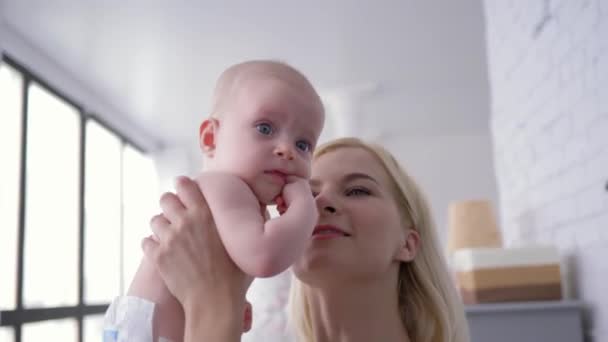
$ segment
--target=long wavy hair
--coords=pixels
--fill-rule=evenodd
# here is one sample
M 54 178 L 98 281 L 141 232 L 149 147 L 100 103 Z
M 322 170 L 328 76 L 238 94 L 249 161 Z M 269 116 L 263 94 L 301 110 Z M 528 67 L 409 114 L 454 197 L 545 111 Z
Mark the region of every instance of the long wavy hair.
M 427 201 L 414 180 L 405 171 L 388 151 L 379 145 L 367 143 L 357 138 L 341 138 L 322 145 L 315 152 L 314 159 L 343 148 L 360 148 L 370 153 L 383 167 L 390 179 L 394 198 L 398 206 L 403 220 L 410 221 L 420 236 L 420 244 L 418 252 L 413 261 L 400 263 L 397 288 L 400 316 L 411 340 L 417 342 L 469 342 L 469 334 L 463 305 L 453 283 L 439 243 L 435 226 Z M 290 299 L 290 319 L 299 341 L 313 342 L 312 313 L 307 295 L 307 286 L 294 276 L 292 280 Z

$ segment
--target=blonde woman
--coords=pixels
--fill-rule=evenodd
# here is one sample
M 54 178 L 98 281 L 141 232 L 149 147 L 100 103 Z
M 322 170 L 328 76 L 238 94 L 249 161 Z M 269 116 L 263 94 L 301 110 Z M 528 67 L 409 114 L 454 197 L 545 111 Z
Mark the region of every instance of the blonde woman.
M 312 169 L 311 185 L 319 213 L 319 220 L 305 252 L 292 267 L 294 275 L 291 298 L 291 317 L 299 342 L 348 341 L 467 342 L 468 332 L 463 307 L 450 280 L 447 268 L 441 253 L 432 218 L 426 201 L 415 183 L 384 148 L 353 138 L 346 138 L 333 141 L 318 148 L 315 154 Z M 153 229 L 161 238 L 159 243 L 147 238 L 143 245 L 146 255 L 154 260 L 170 289 L 182 303 L 186 311 L 186 341 L 204 340 L 239 341 L 242 328 L 242 310 L 244 305 L 244 277 L 229 261 L 219 242 L 204 200 L 191 181 L 182 178 L 178 183 L 177 194 L 172 196 L 173 205 L 163 207 L 164 215 L 174 218 L 169 225 L 153 225 Z

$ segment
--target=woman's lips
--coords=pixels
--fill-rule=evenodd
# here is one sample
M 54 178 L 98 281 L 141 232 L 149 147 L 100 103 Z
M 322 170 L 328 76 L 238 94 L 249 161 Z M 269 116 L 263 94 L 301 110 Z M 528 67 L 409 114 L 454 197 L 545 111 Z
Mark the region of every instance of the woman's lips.
M 314 228 L 312 235 L 312 239 L 328 239 L 342 237 L 347 237 L 351 235 L 342 229 L 335 226 L 329 225 L 319 225 Z

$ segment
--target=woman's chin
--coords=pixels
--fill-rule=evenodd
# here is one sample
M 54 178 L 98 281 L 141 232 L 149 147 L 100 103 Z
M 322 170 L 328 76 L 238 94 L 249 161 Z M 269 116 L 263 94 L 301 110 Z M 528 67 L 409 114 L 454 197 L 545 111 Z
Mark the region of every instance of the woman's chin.
M 340 261 L 338 256 L 334 255 L 328 251 L 322 251 L 311 249 L 309 248 L 292 267 L 294 273 L 300 280 L 310 284 L 325 280 L 329 278 L 335 277 L 348 267 Z

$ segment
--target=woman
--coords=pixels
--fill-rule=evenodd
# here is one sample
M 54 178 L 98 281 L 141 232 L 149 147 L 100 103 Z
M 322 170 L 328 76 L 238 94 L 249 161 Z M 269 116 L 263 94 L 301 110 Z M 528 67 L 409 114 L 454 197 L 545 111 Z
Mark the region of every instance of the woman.
M 319 213 L 319 222 L 305 252 L 293 267 L 294 276 L 291 299 L 292 318 L 300 341 L 395 341 L 468 342 L 468 331 L 462 305 L 453 287 L 441 253 L 428 206 L 414 182 L 400 167 L 393 157 L 381 147 L 352 138 L 334 140 L 316 150 L 313 165 L 311 185 Z M 202 196 L 189 181 L 182 179 L 178 184 L 177 195 L 166 195 L 162 204 L 164 214 L 153 219 L 152 226 L 160 241 L 148 238 L 143 241 L 144 253 L 156 262 L 163 277 L 186 310 L 186 340 L 239 340 L 244 302 L 245 278 L 227 258 L 218 239 Z

